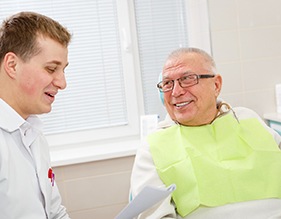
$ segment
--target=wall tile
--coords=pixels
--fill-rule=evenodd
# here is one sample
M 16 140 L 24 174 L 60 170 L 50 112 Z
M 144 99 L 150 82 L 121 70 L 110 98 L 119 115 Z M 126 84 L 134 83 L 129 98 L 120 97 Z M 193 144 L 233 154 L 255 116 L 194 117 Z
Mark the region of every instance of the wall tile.
M 69 211 L 85 210 L 86 209 L 96 208 L 127 202 L 129 195 L 129 190 L 130 178 L 131 172 L 121 172 L 114 174 L 101 176 L 99 177 L 93 177 L 83 178 L 75 180 L 69 180 L 64 182 L 65 191 L 67 194 L 67 200 L 66 204 Z
M 231 1 L 209 0 L 210 18 L 210 25 L 212 36 L 211 41 L 214 58 L 217 63 L 220 73 L 223 75 L 224 85 L 221 95 L 222 98 L 228 100 L 233 106 L 246 106 L 258 112 L 261 116 L 265 113 L 274 112 L 276 108 L 274 88 L 276 83 L 280 83 L 281 77 L 281 59 L 281 15 L 280 11 L 281 5 L 281 1 L 277 0 L 239 0 Z M 238 80 L 235 72 L 240 68 L 237 66 L 241 66 L 241 85 Z M 229 6 L 235 7 L 232 12 L 229 12 Z M 235 16 L 238 20 L 237 26 L 234 25 Z M 220 16 L 225 19 L 225 25 L 219 18 Z M 223 10 L 227 11 L 230 15 L 226 15 Z M 239 86 L 235 87 L 236 83 Z
M 258 90 L 271 89 L 275 88 L 276 83 L 281 83 L 281 57 L 272 57 L 274 58 L 266 59 L 256 60 L 245 62 L 243 64 L 243 72 L 245 83 L 245 91 Z
M 67 202 L 68 198 L 67 197 L 67 192 L 66 194 L 65 189 L 64 182 L 62 181 L 56 181 L 56 183 L 58 187 L 62 200 L 62 204 L 67 208 Z
M 120 211 L 127 205 L 125 204 L 121 204 L 119 205 L 115 205 L 98 208 L 85 210 L 73 212 L 70 212 L 70 215 L 71 219 L 111 219 L 115 218 Z
M 235 29 L 236 31 L 238 24 L 238 15 L 236 9 L 236 0 L 209 0 L 209 16 L 212 21 L 210 24 L 211 26 L 212 31 L 223 30 L 231 30 Z
M 58 167 L 54 167 L 52 168 L 55 174 L 55 180 L 56 182 L 61 181 L 64 179 L 64 168 L 63 167 L 59 168 Z
M 243 60 L 251 59 L 255 59 L 276 56 L 280 56 L 281 54 L 281 26 L 277 27 L 269 27 L 256 29 L 242 30 L 240 32 L 241 52 L 241 56 Z
M 256 112 L 262 117 L 264 113 L 269 112 L 275 112 L 276 108 L 275 100 L 274 89 L 271 89 L 267 90 L 260 90 L 256 91 L 248 92 L 245 93 L 245 107 L 247 107 L 254 110 Z
M 235 62 L 233 63 L 225 63 L 223 64 L 217 63 L 217 67 L 218 73 L 222 75 L 222 80 L 223 84 L 222 85 L 222 89 L 221 93 L 224 94 L 239 92 L 243 91 L 243 81 L 242 77 L 241 66 L 239 62 Z
M 244 93 L 240 92 L 240 93 L 224 94 L 220 95 L 220 99 L 221 97 L 225 102 L 229 103 L 232 107 L 245 106 L 245 98 Z
M 120 171 L 124 171 L 126 170 L 131 171 L 133 164 L 134 160 L 134 156 L 127 156 L 129 157 L 125 157 L 113 159 L 109 159 L 105 161 L 100 161 L 85 163 L 75 165 L 71 165 L 63 167 L 64 177 L 65 180 L 72 179 L 80 178 L 97 175 L 104 175 L 117 172 Z
M 217 63 L 218 62 L 223 62 L 236 61 L 240 59 L 239 50 L 239 43 L 238 32 L 236 31 L 214 31 L 216 32 L 212 32 L 211 36 L 212 42 L 213 56 Z
M 279 0 L 237 0 L 238 9 L 239 15 L 239 24 L 240 28 L 260 27 L 263 26 L 281 25 L 281 15 L 280 11 L 281 7 L 281 1 Z
M 72 165 L 57 167 L 53 168 L 57 175 L 60 175 L 59 180 L 56 180 L 59 189 L 62 197 L 63 204 L 66 208 L 72 219 L 82 219 L 95 218 L 112 219 L 128 202 L 130 183 L 130 179 L 132 167 L 134 160 L 134 156 L 130 156 L 128 157 L 118 158 Z
M 275 104 L 274 89 L 269 89 L 271 90 L 263 90 L 255 91 L 240 93 L 233 94 L 221 95 L 221 97 L 233 107 L 246 107 L 253 110 L 257 113 L 262 117 L 265 112 L 275 112 L 276 109 Z

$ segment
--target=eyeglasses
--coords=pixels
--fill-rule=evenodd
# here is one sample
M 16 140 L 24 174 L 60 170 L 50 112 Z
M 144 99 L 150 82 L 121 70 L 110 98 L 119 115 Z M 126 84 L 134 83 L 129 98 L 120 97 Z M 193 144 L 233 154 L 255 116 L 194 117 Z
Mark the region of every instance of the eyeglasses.
M 157 88 L 158 88 L 160 92 L 167 92 L 173 90 L 175 81 L 178 81 L 180 86 L 183 88 L 185 88 L 193 86 L 199 83 L 199 79 L 203 78 L 212 78 L 216 76 L 214 75 L 206 74 L 206 75 L 188 74 L 189 75 L 185 75 L 177 79 L 173 80 L 167 80 L 162 81 L 157 84 Z

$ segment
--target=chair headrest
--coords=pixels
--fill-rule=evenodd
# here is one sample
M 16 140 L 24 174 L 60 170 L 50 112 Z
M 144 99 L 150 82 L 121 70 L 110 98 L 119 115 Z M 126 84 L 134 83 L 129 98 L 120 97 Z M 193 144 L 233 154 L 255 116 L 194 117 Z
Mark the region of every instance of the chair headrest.
M 161 101 L 164 106 L 164 93 L 159 91 L 159 90 L 158 88 L 158 93 Z M 158 78 L 158 82 L 157 82 L 158 84 L 161 80 L 162 82 L 162 73 L 161 71 Z

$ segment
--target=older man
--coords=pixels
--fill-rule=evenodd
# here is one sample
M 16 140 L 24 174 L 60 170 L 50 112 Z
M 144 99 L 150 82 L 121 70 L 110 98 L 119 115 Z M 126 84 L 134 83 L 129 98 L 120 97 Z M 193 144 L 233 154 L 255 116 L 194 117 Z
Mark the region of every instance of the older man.
M 146 218 L 157 219 L 161 218 L 224 219 L 258 218 L 262 219 L 271 218 L 281 218 L 281 142 L 281 137 L 273 130 L 268 127 L 256 113 L 243 107 L 231 108 L 229 104 L 217 100 L 222 86 L 222 76 L 216 73 L 216 66 L 211 56 L 202 50 L 195 48 L 181 48 L 170 54 L 163 68 L 162 81 L 156 85 L 164 95 L 164 103 L 171 120 L 167 122 L 156 132 L 150 135 L 139 149 L 136 156 L 131 178 L 131 189 L 133 199 L 145 185 L 151 185 L 159 187 L 167 186 L 173 183 L 177 186 L 176 191 L 169 198 L 140 215 L 139 218 Z

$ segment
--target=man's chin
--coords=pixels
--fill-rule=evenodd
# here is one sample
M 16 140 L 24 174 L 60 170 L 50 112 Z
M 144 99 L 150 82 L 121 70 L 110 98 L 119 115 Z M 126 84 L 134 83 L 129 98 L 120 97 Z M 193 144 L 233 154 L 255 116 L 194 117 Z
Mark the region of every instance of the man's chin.
M 44 109 L 42 109 L 41 113 L 38 114 L 46 114 L 51 112 L 52 108 L 52 106 L 46 106 L 48 107 L 44 107 Z
M 186 116 L 185 116 L 182 114 L 178 115 L 175 115 L 175 122 L 176 120 L 179 124 L 187 126 L 193 126 L 192 123 L 192 118 L 190 118 Z

